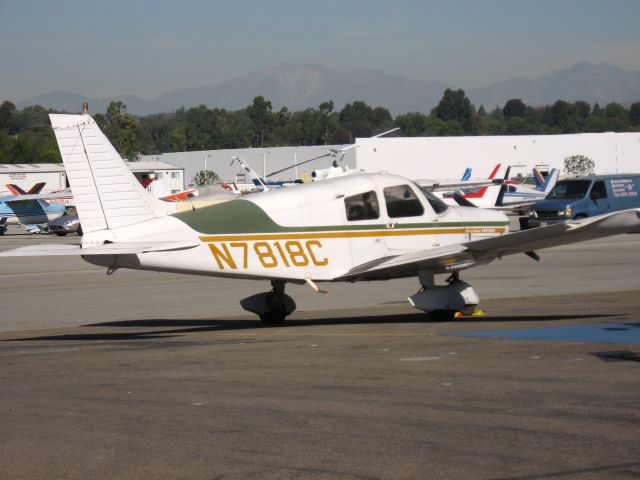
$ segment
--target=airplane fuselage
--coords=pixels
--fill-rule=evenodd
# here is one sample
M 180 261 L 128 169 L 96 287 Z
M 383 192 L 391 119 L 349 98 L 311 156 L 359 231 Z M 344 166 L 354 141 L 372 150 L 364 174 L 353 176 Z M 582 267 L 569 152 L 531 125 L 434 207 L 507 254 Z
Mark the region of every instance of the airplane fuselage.
M 85 257 L 89 261 L 98 265 L 229 277 L 282 279 L 289 281 L 330 281 L 343 275 L 354 267 L 385 257 L 504 234 L 508 231 L 508 220 L 502 213 L 462 207 L 446 207 L 440 200 L 431 198 L 414 183 L 398 176 L 383 174 L 360 174 L 256 194 L 214 205 L 112 230 L 115 242 L 142 241 L 162 233 L 177 241 L 196 242 L 198 247 L 174 252 L 154 252 L 114 257 Z M 92 242 L 91 235 L 85 235 L 86 242 Z

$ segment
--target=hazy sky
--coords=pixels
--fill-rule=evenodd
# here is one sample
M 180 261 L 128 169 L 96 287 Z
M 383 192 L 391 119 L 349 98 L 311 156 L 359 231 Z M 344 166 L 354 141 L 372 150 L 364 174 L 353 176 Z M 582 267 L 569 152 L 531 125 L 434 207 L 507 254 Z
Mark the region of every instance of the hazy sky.
M 318 63 L 337 69 L 375 69 L 417 79 L 437 81 L 464 88 L 481 86 L 514 76 L 534 77 L 582 61 L 594 63 L 608 62 L 629 70 L 640 70 L 640 0 L 558 0 L 512 1 L 491 0 L 473 1 L 379 0 L 227 0 L 223 1 L 173 0 L 169 1 L 131 0 L 0 0 L 0 99 L 17 101 L 58 89 L 99 97 L 121 94 L 135 94 L 150 98 L 177 88 L 210 85 L 279 62 Z

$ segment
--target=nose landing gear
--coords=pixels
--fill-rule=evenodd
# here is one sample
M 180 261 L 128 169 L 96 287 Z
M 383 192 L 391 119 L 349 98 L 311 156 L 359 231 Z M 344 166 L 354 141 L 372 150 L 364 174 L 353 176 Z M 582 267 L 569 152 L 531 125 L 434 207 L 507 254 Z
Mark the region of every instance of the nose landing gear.
M 421 271 L 419 274 L 420 282 L 422 286 L 419 292 L 409 297 L 409 301 L 414 307 L 427 312 L 430 318 L 434 321 L 450 321 L 454 319 L 457 312 L 468 314 L 472 313 L 479 302 L 478 296 L 470 285 L 460 280 L 458 272 L 454 272 L 447 280 L 447 285 L 443 286 L 436 286 L 433 272 L 427 271 Z
M 283 323 L 286 317 L 295 311 L 296 307 L 295 301 L 288 295 L 284 293 L 286 281 L 272 280 L 271 283 L 272 287 L 272 291 L 257 294 L 246 298 L 240 301 L 242 308 L 258 315 L 264 325 L 277 325 Z

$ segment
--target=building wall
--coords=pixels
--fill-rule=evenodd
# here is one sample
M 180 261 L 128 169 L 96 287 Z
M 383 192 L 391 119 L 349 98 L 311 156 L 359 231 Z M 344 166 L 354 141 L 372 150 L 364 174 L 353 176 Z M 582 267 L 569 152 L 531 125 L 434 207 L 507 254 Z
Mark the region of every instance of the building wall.
M 269 173 L 304 161 L 328 153 L 330 148 L 340 148 L 343 146 L 313 146 L 311 147 L 286 147 L 231 149 L 190 152 L 175 152 L 141 157 L 140 161 L 159 161 L 184 168 L 184 181 L 187 186 L 191 182 L 197 172 L 206 168 L 217 173 L 221 181 L 232 182 L 238 180 L 238 175 L 243 176 L 244 170 L 235 163 L 231 165 L 232 156 L 240 156 L 262 177 Z M 295 179 L 309 173 L 317 168 L 327 168 L 332 164 L 329 156 L 286 171 L 271 177 L 274 181 Z M 355 168 L 355 148 L 346 152 L 342 163 L 352 168 Z
M 0 169 L 0 196 L 10 195 L 12 193 L 6 188 L 6 184 L 14 184 L 27 191 L 35 184 L 39 182 L 46 182 L 46 183 L 41 192 L 45 193 L 66 188 L 66 173 L 63 171 L 43 171 L 39 172 L 29 171 L 21 171 L 12 167 L 12 165 L 3 165 Z
M 501 163 L 504 169 L 508 165 L 523 165 L 528 174 L 536 165 L 546 165 L 564 170 L 564 158 L 577 154 L 585 155 L 594 160 L 596 173 L 621 173 L 640 172 L 640 133 L 602 133 L 591 134 L 523 136 L 432 137 L 357 139 L 357 167 L 372 171 L 387 171 L 413 178 L 453 179 L 459 178 L 467 167 L 473 167 L 473 177 L 486 177 L 496 163 Z

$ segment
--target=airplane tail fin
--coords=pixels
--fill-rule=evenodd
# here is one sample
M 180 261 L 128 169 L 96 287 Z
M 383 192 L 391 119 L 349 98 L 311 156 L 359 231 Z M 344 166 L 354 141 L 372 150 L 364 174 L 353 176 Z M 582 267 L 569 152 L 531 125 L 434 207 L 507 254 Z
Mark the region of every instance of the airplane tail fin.
M 502 206 L 504 193 L 505 193 L 507 189 L 507 185 L 499 183 L 491 186 L 486 191 L 484 200 L 483 205 L 485 205 L 489 208 L 496 206 Z
M 44 186 L 46 185 L 46 182 L 38 182 L 31 187 L 28 191 L 23 190 L 21 187 L 15 184 L 6 184 L 6 187 L 10 190 L 13 195 L 28 195 L 39 194 Z
M 467 167 L 461 179 L 461 181 L 467 181 L 471 178 L 472 170 L 470 167 Z
M 542 191 L 545 183 L 545 178 L 537 168 L 533 168 L 533 175 L 537 189 Z
M 7 189 L 11 192 L 12 195 L 25 195 L 26 193 L 22 188 L 17 185 L 13 184 L 6 184 Z
M 541 189 L 544 193 L 549 193 L 553 187 L 554 187 L 558 180 L 560 171 L 559 170 L 555 168 L 551 170 L 547 176 L 545 181 Z
M 39 182 L 35 184 L 31 187 L 31 189 L 26 193 L 31 194 L 39 194 L 43 188 L 46 184 L 46 182 Z
M 500 163 L 496 164 L 496 165 L 491 173 L 488 178 L 493 180 L 499 170 L 501 166 L 501 164 Z
M 175 205 L 157 200 L 145 190 L 89 114 L 74 115 L 50 114 L 51 123 L 55 133 L 84 233 L 117 228 L 163 216 L 175 212 Z

